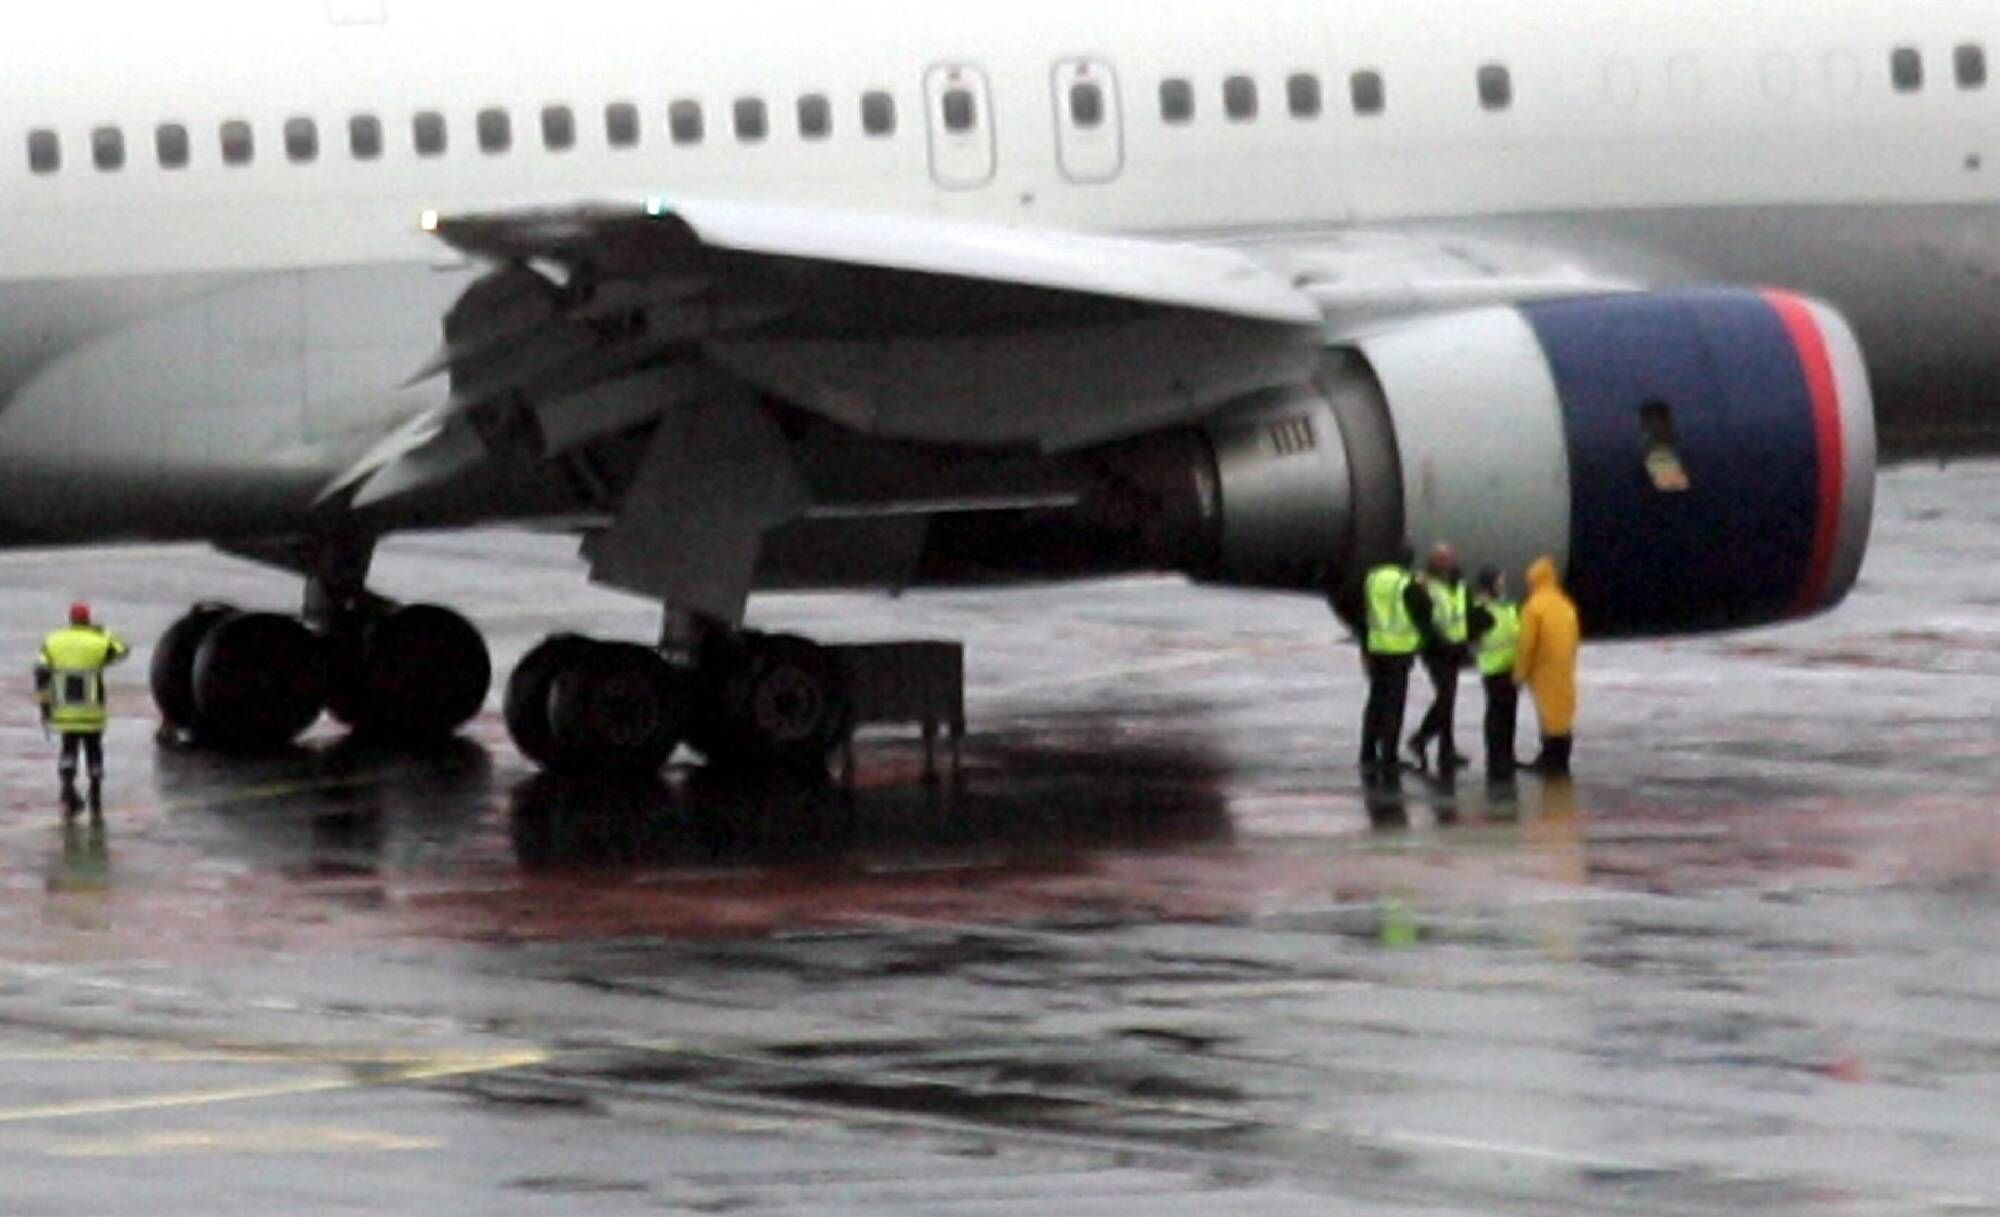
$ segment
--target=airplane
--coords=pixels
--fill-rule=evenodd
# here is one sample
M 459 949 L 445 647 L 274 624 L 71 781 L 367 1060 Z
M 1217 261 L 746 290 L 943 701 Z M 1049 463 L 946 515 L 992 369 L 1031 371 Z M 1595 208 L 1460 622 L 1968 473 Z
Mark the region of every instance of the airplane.
M 901 0 L 636 5 L 612 0 L 79 0 L 9 12 L 10 67 L 0 89 L 0 544 L 198 540 L 303 577 L 300 612 L 198 605 L 159 641 L 151 681 L 166 720 L 221 749 L 281 745 L 330 712 L 354 728 L 410 737 L 453 733 L 482 708 L 494 674 L 479 632 L 448 607 L 389 603 L 367 586 L 374 544 L 398 531 L 509 525 L 574 532 L 594 580 L 662 605 L 660 640 L 549 639 L 508 678 L 505 715 L 521 751 L 545 767 L 657 769 L 684 742 L 722 760 L 823 761 L 846 709 L 838 668 L 814 642 L 745 628 L 757 590 L 1014 584 L 1145 570 L 1327 597 L 1350 616 L 1360 576 L 1405 540 L 1454 539 L 1471 562 L 1512 568 L 1553 553 L 1600 639 L 1760 626 L 1832 609 L 1854 585 L 1867 548 L 1878 459 L 1990 444 L 2000 313 L 2000 134 L 1989 62 L 2000 14 L 1976 0 L 1426 0 L 1113 0 L 940 5 Z

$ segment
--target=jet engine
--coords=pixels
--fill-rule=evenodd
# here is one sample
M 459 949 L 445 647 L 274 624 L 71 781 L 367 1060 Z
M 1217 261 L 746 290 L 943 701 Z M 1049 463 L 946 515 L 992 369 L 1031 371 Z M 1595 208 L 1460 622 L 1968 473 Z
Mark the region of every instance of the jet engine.
M 1871 529 L 1876 450 L 1872 402 L 1862 353 L 1847 322 L 1826 305 L 1777 292 L 1706 290 L 1606 296 L 1450 314 L 1389 325 L 1328 356 L 1315 384 L 1263 394 L 1220 415 L 1195 435 L 1153 438 L 1103 458 L 1113 483 L 1153 496 L 1152 520 L 1179 521 L 1170 536 L 1148 538 L 1170 564 L 1206 580 L 1243 586 L 1323 590 L 1350 611 L 1361 576 L 1407 538 L 1419 547 L 1452 540 L 1469 570 L 1490 565 L 1517 573 L 1541 553 L 1558 559 L 1593 637 L 1656 636 L 1755 626 L 1813 614 L 1839 604 L 1856 581 Z

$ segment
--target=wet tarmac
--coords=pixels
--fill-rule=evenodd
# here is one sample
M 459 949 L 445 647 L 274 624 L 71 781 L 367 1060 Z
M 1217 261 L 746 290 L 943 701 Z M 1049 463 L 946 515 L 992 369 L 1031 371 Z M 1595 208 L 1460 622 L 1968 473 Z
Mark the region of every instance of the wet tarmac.
M 958 781 L 927 788 L 917 739 L 892 732 L 864 740 L 855 790 L 720 782 L 692 771 L 640 788 L 538 778 L 511 749 L 495 712 L 441 755 L 396 755 L 317 736 L 295 754 L 246 764 L 155 748 L 142 708 L 146 645 L 194 598 L 289 605 L 292 580 L 189 549 L 0 557 L 0 645 L 23 659 L 0 685 L 0 1215 L 663 1213 L 2000 1213 L 2000 526 L 2000 468 L 1891 474 L 1876 553 L 1854 602 L 1834 617 L 1782 632 L 1590 652 L 1576 782 L 1364 792 L 1351 768 L 1360 677 L 1329 616 L 1315 604 L 1142 581 L 1012 593 L 782 599 L 759 605 L 760 622 L 833 640 L 954 637 L 969 642 L 973 733 Z M 382 591 L 455 603 L 488 629 L 503 667 L 552 628 L 647 638 L 646 607 L 585 589 L 565 541 L 484 534 L 400 541 L 381 561 Z M 80 595 L 142 646 L 122 674 L 106 824 L 63 829 L 24 671 L 42 626 Z

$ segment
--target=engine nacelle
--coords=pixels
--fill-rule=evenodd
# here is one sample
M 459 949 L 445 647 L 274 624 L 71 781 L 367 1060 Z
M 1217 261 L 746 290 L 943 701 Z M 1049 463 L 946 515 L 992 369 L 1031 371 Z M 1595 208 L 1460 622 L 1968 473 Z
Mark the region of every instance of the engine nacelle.
M 1388 327 L 1331 356 L 1317 385 L 1249 400 L 1208 427 L 1207 525 L 1196 574 L 1237 585 L 1327 589 L 1349 598 L 1362 573 L 1400 541 L 1453 540 L 1469 570 L 1488 564 L 1516 573 L 1541 553 L 1558 558 L 1594 637 L 1658 635 L 1754 626 L 1812 614 L 1839 604 L 1856 581 L 1870 532 L 1875 468 L 1874 414 L 1863 357 L 1848 324 L 1828 306 L 1781 293 L 1717 290 L 1624 295 L 1447 314 Z

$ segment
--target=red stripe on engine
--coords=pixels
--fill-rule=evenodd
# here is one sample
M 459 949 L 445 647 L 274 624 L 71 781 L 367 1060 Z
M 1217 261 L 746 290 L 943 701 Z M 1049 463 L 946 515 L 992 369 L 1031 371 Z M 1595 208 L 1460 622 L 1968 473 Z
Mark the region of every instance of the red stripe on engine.
M 1801 613 L 1811 613 L 1823 607 L 1831 576 L 1841 519 L 1845 474 L 1844 436 L 1838 388 L 1826 338 L 1807 303 L 1793 295 L 1767 291 L 1765 297 L 1783 322 L 1798 354 L 1812 404 L 1818 455 L 1818 504 L 1813 550 L 1795 607 Z

